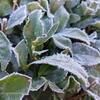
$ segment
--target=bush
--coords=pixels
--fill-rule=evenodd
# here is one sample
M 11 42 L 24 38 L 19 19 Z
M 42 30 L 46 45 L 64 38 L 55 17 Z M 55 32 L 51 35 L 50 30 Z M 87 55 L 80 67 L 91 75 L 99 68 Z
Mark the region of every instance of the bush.
M 100 78 L 99 80 L 100 74 L 100 20 L 100 1 L 98 0 L 42 0 L 36 1 L 38 0 L 0 0 L 0 21 L 1 25 L 0 38 L 0 59 L 1 63 L 0 72 L 0 100 L 59 100 L 100 100 Z

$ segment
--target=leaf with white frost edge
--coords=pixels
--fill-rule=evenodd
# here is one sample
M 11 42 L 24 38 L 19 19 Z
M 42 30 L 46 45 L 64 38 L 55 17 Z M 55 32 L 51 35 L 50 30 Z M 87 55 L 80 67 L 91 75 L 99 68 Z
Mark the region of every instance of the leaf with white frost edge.
M 64 93 L 63 90 L 60 89 L 57 85 L 52 82 L 48 81 L 50 82 L 48 83 L 51 90 L 58 93 Z
M 90 66 L 96 65 L 100 63 L 100 52 L 96 49 L 91 46 L 81 43 L 80 43 L 76 42 L 78 43 L 73 43 L 73 47 L 72 45 L 73 49 L 72 48 L 73 53 L 73 58 L 78 61 L 81 65 Z
M 58 9 L 54 14 L 54 23 L 59 22 L 60 23 L 58 28 L 57 31 L 57 32 L 60 31 L 65 28 L 68 22 L 69 18 L 69 14 L 66 9 L 62 6 L 59 8 Z
M 44 77 L 40 77 L 40 78 L 33 79 L 32 84 L 31 91 L 36 91 L 40 89 L 44 84 L 45 86 L 46 80 Z
M 11 58 L 11 44 L 9 40 L 7 38 L 5 34 L 1 31 L 0 32 L 0 58 L 1 66 L 1 70 L 5 70 Z
M 33 2 L 35 1 L 31 2 L 27 5 L 28 10 L 31 12 L 34 10 L 41 9 L 39 10 L 46 11 L 38 2 Z
M 30 81 L 32 80 L 30 76 L 29 78 L 28 76 L 17 73 L 13 73 L 11 74 L 6 76 L 1 79 L 0 80 L 0 100 L 22 100 L 22 98 L 24 95 L 28 95 L 31 85 L 32 82 Z
M 90 41 L 88 36 L 84 31 L 77 28 L 66 28 L 64 29 L 58 33 L 56 34 L 59 34 L 65 37 L 66 37 L 79 40 L 84 42 L 90 45 Z
M 59 54 L 55 55 L 49 56 L 40 60 L 35 61 L 29 64 L 29 65 L 36 64 L 47 64 L 51 65 L 56 66 L 59 68 L 61 68 L 65 70 L 70 72 L 78 77 L 78 78 L 83 80 L 85 85 L 89 84 L 88 83 L 88 79 L 87 81 L 88 75 L 84 68 L 73 59 L 68 56 L 69 55 L 62 54 Z
M 21 25 L 27 16 L 27 9 L 25 5 L 23 6 L 21 6 L 14 11 L 11 15 L 8 21 L 7 28 L 8 29 L 13 27 L 17 25 Z

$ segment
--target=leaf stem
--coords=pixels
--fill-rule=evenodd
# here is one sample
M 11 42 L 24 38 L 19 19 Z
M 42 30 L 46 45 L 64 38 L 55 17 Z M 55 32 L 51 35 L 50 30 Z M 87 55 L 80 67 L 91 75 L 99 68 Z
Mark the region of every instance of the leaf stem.
M 7 18 L 3 18 L 3 22 L 1 26 L 2 33 L 3 31 L 5 34 L 6 30 L 7 22 Z
M 58 0 L 58 1 L 51 10 L 51 12 L 53 15 L 59 5 L 60 4 L 60 0 Z
M 86 89 L 89 90 L 93 88 L 98 84 L 99 84 L 99 80 L 97 79 Z
M 12 11 L 13 11 L 17 8 L 15 7 L 18 7 L 17 0 L 13 0 L 13 7 Z
M 40 5 L 42 4 L 42 0 L 39 1 Z

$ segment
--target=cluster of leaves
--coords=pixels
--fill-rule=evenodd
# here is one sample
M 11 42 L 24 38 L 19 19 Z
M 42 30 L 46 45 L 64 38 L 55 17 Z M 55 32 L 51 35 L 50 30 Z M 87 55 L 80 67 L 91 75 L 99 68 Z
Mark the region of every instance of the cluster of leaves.
M 1 27 L 0 32 L 0 64 L 1 62 L 0 71 L 0 100 L 27 100 L 43 100 L 80 100 L 78 99 L 85 100 L 100 100 L 100 91 L 99 93 L 100 85 L 99 81 L 100 73 L 100 20 L 100 0 L 38 0 L 0 0 L 0 23 Z

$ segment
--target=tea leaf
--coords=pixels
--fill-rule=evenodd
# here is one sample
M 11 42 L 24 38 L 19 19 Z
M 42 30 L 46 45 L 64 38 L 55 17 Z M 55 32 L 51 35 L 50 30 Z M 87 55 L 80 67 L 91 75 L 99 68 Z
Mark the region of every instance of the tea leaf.
M 54 23 L 59 22 L 60 23 L 57 31 L 59 31 L 65 28 L 65 27 L 68 22 L 69 18 L 69 14 L 66 9 L 62 6 L 54 13 Z
M 32 85 L 31 91 L 36 91 L 40 89 L 46 82 L 46 79 L 43 77 L 39 77 L 41 78 L 34 79 L 33 78 Z
M 68 38 L 77 39 L 87 43 L 88 44 L 90 44 L 90 41 L 88 35 L 83 31 L 77 28 L 69 28 L 67 29 L 66 27 L 65 29 L 59 32 L 58 34 L 62 35 L 63 36 Z
M 95 65 L 100 63 L 100 53 L 98 52 L 99 51 L 94 48 L 88 45 L 81 43 L 74 43 L 73 46 L 73 55 L 74 59 L 75 59 L 79 62 L 81 63 L 79 64 L 86 65 L 90 66 Z
M 80 79 L 82 79 L 85 83 L 86 85 L 87 83 L 87 76 L 88 78 L 87 72 L 83 69 L 85 68 L 81 67 L 81 65 L 77 63 L 74 59 L 71 58 L 67 55 L 61 54 L 56 54 L 58 55 L 49 56 L 43 59 L 35 61 L 29 64 L 29 65 L 34 64 L 47 64 L 51 65 L 56 66 L 59 68 L 61 68 L 65 70 L 70 72 L 75 75 Z
M 16 73 L 11 73 L 13 74 L 8 75 L 5 77 L 1 79 L 0 80 L 0 100 L 21 100 L 23 96 L 28 94 L 29 92 L 30 87 L 31 83 L 31 78 L 25 75 L 20 74 Z
M 5 70 L 11 58 L 11 45 L 9 41 L 4 33 L 0 31 L 0 58 L 1 66 L 1 70 Z
M 7 28 L 8 29 L 14 27 L 14 26 L 22 24 L 25 19 L 27 16 L 27 9 L 25 5 L 23 6 L 21 6 L 12 13 L 8 21 Z M 22 14 L 22 12 L 23 12 L 23 13 Z

